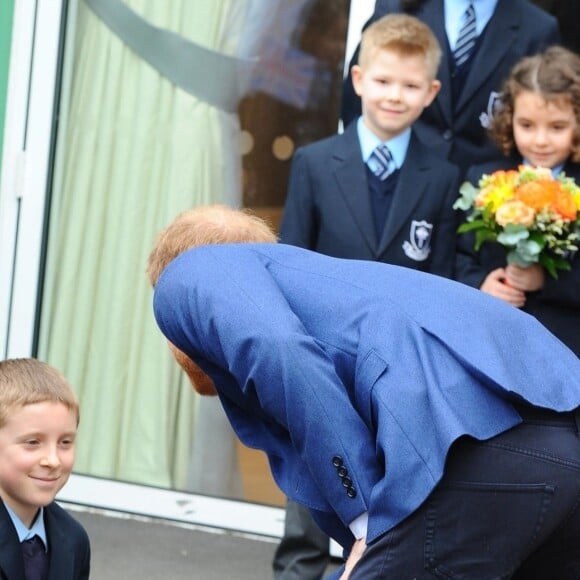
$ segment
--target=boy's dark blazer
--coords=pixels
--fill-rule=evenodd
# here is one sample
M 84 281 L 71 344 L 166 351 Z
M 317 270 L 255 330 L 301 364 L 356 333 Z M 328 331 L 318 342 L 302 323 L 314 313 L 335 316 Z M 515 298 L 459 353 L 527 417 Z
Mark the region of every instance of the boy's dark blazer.
M 558 23 L 556 19 L 527 0 L 499 0 L 494 13 L 487 25 L 457 102 L 453 104 L 452 91 L 452 65 L 444 18 L 443 0 L 424 0 L 412 14 L 417 17 L 432 29 L 444 51 L 437 76 L 443 87 L 433 102 L 414 125 L 417 134 L 424 143 L 458 165 L 465 171 L 472 165 L 498 158 L 500 154 L 481 126 L 481 114 L 489 114 L 504 81 L 513 65 L 523 56 L 537 53 L 544 48 L 560 42 Z M 351 79 L 347 78 L 344 84 L 342 117 L 345 124 L 360 113 L 360 102 L 353 92 Z M 377 0 L 375 12 L 369 23 L 389 13 L 401 11 L 401 0 Z M 356 54 L 351 65 L 359 58 Z
M 54 502 L 44 508 L 44 518 L 49 547 L 50 560 L 48 580 L 85 580 L 89 578 L 90 564 L 90 550 L 89 539 L 83 527 L 59 505 Z M 18 535 L 10 517 L 1 499 L 0 502 L 0 580 L 24 580 L 24 567 L 22 553 Z
M 452 278 L 457 221 L 457 216 L 452 207 L 459 185 L 459 172 L 455 166 L 435 155 L 413 135 L 398 180 L 392 203 L 381 239 L 377 237 L 372 212 L 366 167 L 363 161 L 357 131 L 357 122 L 352 122 L 345 132 L 303 147 L 296 152 L 291 169 L 288 194 L 281 226 L 281 240 L 286 243 L 310 249 L 336 257 L 377 261 L 395 264 Z M 424 222 L 433 226 L 428 257 L 424 260 L 409 257 L 403 247 L 405 243 L 413 244 L 417 223 Z
M 570 271 L 560 271 L 556 280 L 546 273 L 544 288 L 540 291 L 528 293 L 525 306 L 523 310 L 534 316 L 580 357 L 580 257 L 577 253 L 571 263 L 572 267 Z M 473 287 L 480 288 L 486 276 L 493 270 L 506 265 L 506 250 L 498 244 L 484 243 L 477 254 L 474 249 L 474 234 L 463 234 L 458 237 L 458 249 L 456 257 L 456 279 Z M 483 174 L 488 174 L 501 169 L 512 169 L 522 162 L 521 158 L 505 159 L 475 166 L 470 169 L 465 178 L 475 186 Z M 568 162 L 563 169 L 566 175 L 575 179 L 580 184 L 580 164 Z

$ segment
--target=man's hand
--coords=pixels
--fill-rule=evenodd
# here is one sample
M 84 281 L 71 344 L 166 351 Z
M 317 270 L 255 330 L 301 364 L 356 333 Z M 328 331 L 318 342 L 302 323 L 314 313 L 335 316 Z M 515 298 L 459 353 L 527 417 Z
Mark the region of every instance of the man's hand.
M 353 569 L 356 564 L 362 556 L 366 547 L 366 543 L 364 538 L 355 541 L 352 548 L 347 560 L 345 564 L 345 569 L 339 580 L 348 580 Z

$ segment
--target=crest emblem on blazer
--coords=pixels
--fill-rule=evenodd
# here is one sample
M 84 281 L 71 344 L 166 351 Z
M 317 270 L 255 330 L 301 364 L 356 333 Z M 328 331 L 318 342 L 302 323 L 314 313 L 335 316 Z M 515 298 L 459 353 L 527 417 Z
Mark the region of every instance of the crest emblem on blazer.
M 431 250 L 430 245 L 433 228 L 433 225 L 424 220 L 413 220 L 410 229 L 410 239 L 404 242 L 402 246 L 405 253 L 410 259 L 417 261 L 423 261 L 427 259 Z
M 481 113 L 479 117 L 480 122 L 482 126 L 486 129 L 490 129 L 493 117 L 502 107 L 501 94 L 495 91 L 492 91 L 489 96 L 488 100 L 487 109 L 486 111 Z

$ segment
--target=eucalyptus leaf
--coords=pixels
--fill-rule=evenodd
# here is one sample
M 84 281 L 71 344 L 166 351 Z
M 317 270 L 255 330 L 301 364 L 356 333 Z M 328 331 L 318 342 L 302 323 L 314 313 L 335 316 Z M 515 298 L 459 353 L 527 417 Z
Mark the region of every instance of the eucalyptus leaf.
M 528 230 L 522 225 L 517 225 L 509 224 L 505 226 L 504 231 L 499 234 L 497 238 L 497 241 L 502 244 L 508 246 L 513 246 L 517 245 L 520 241 L 525 240 L 529 238 L 530 234 Z
M 468 182 L 464 182 L 461 186 L 459 190 L 461 197 L 456 200 L 453 206 L 453 209 L 460 209 L 464 211 L 468 210 L 473 206 L 474 202 L 479 190 L 473 186 L 474 185 Z
M 514 249 L 507 253 L 507 260 L 508 264 L 514 264 L 520 267 L 525 268 L 537 262 L 537 260 L 531 260 L 524 256 L 519 253 L 518 249 Z

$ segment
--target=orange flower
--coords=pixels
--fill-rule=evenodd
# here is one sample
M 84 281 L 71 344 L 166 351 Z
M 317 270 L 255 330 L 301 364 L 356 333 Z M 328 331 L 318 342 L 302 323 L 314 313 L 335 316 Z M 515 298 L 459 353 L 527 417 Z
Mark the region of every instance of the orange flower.
M 534 210 L 519 200 L 511 200 L 502 205 L 497 211 L 495 216 L 497 224 L 503 227 L 509 224 L 518 225 L 522 225 L 527 228 L 533 224 L 535 216 Z
M 553 180 L 543 179 L 535 181 L 529 181 L 519 186 L 514 197 L 537 212 L 545 209 L 549 209 L 553 207 L 557 195 L 560 190 L 560 184 Z
M 558 214 L 565 220 L 569 220 L 571 221 L 576 219 L 578 211 L 575 199 L 573 197 L 569 192 L 562 188 L 556 195 L 554 202 L 554 211 Z

